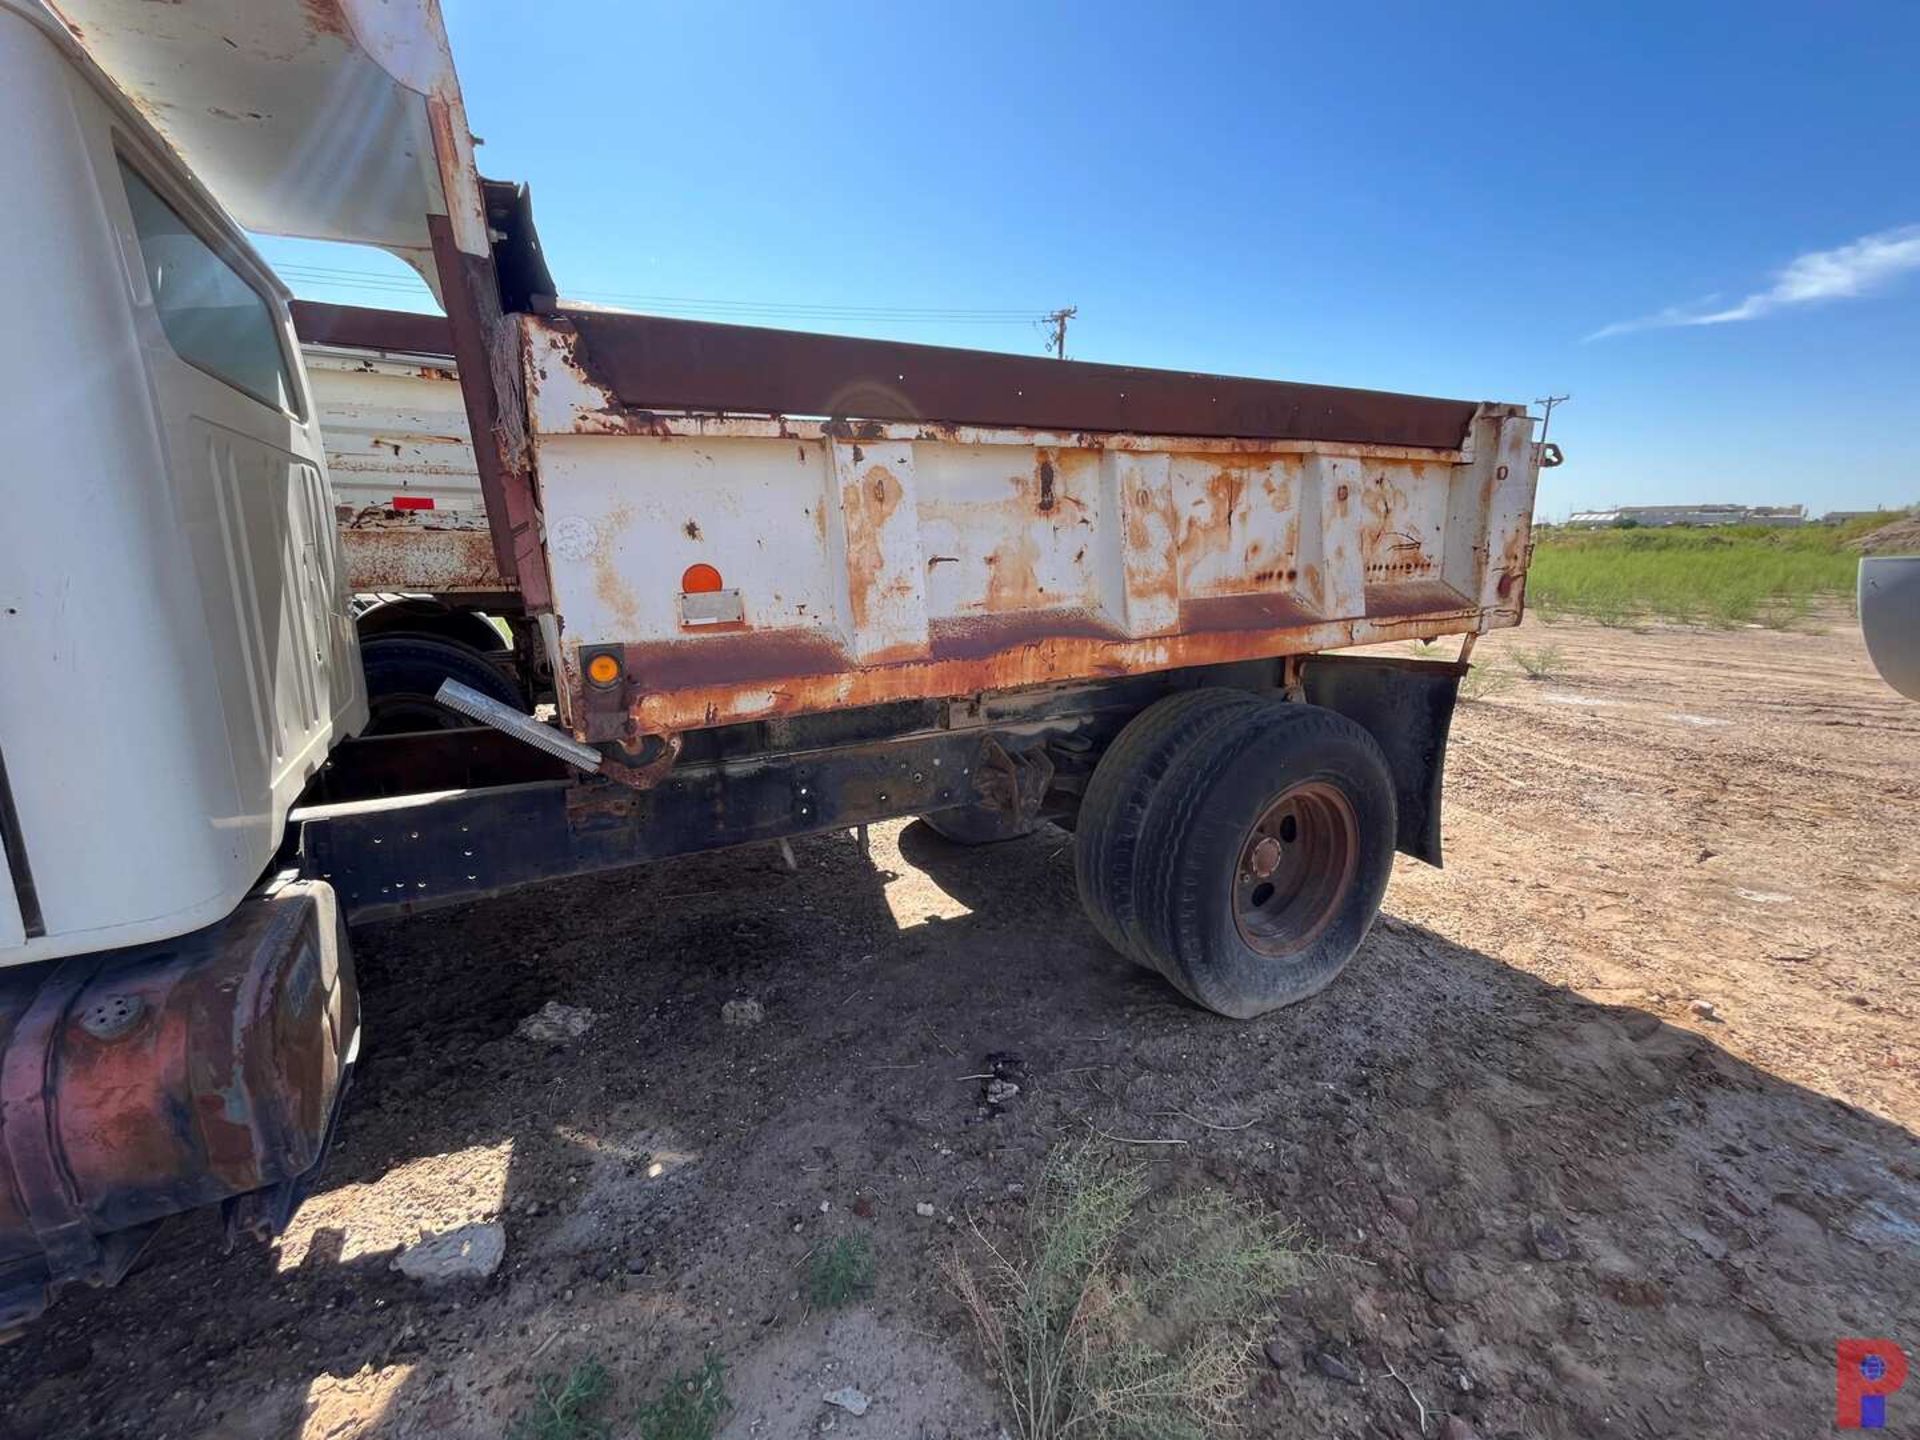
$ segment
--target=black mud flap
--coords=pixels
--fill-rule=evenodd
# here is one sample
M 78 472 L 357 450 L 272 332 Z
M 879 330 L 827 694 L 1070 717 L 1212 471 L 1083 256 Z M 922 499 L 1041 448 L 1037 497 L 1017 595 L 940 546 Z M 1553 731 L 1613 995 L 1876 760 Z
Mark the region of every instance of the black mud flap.
M 1469 667 L 1460 662 L 1322 655 L 1308 658 L 1301 667 L 1307 701 L 1342 714 L 1370 732 L 1381 747 L 1392 773 L 1397 809 L 1396 849 L 1437 867 L 1442 864 L 1441 809 L 1445 754 L 1459 681 Z

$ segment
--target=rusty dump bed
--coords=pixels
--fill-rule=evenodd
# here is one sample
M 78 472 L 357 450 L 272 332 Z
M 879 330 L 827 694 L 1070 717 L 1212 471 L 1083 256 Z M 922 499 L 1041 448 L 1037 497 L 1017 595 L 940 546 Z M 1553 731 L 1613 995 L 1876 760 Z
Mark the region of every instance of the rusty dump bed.
M 353 593 L 423 593 L 486 604 L 509 601 L 512 583 L 499 566 L 444 318 L 295 302 L 292 307 L 316 417 L 320 423 L 348 587 Z
M 1525 408 L 1095 365 L 569 309 L 517 318 L 530 437 L 569 722 L 584 739 L 605 740 L 899 699 L 939 697 L 1513 625 L 1520 617 L 1538 458 Z M 596 685 L 584 667 L 610 655 L 619 673 Z

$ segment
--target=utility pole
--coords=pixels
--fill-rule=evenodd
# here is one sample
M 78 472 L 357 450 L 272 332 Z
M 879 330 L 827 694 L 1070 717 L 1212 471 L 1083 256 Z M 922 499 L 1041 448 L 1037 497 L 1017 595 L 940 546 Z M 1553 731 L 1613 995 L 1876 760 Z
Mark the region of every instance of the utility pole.
M 1556 396 L 1551 394 L 1546 397 L 1535 398 L 1534 404 L 1544 407 L 1544 413 L 1540 438 L 1540 444 L 1545 445 L 1553 411 L 1557 405 L 1570 400 L 1570 394 Z
M 1064 359 L 1068 320 L 1077 317 L 1077 306 L 1070 306 L 1049 313 L 1042 318 L 1044 322 L 1052 327 L 1052 348 L 1056 359 Z

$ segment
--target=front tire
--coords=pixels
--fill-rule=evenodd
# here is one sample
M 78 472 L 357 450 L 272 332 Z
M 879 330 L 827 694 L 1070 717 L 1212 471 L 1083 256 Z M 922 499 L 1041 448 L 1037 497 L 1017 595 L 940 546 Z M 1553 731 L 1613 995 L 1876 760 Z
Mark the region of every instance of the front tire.
M 1238 712 L 1196 737 L 1169 768 L 1144 819 L 1131 881 L 1139 944 L 1173 984 L 1198 1004 L 1232 1018 L 1249 1018 L 1314 995 L 1340 973 L 1364 939 L 1379 908 L 1391 872 L 1396 826 L 1390 770 L 1375 740 L 1355 722 L 1317 706 L 1268 701 Z

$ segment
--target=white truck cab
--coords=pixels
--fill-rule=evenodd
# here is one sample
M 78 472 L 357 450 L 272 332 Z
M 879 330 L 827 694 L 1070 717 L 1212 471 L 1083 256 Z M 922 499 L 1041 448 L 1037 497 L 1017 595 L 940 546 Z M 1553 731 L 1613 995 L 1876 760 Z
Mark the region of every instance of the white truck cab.
M 269 1233 L 284 1225 L 322 1158 L 358 1046 L 358 1005 L 342 915 L 331 886 L 288 863 L 289 808 L 334 746 L 366 725 L 367 705 L 318 423 L 282 287 L 247 242 L 242 225 L 427 251 L 430 214 L 446 215 L 433 135 L 459 108 L 435 7 L 223 0 L 163 8 L 120 0 L 0 0 L 0 184 L 8 198 L 9 324 L 0 355 L 7 462 L 0 470 L 0 1124 L 0 1338 L 31 1320 L 64 1284 L 116 1281 L 166 1216 L 218 1201 L 232 1228 Z M 476 201 L 456 230 L 485 253 Z
M 335 742 L 363 724 L 365 709 L 322 450 L 282 289 L 241 233 L 118 93 L 104 87 L 46 25 L 10 6 L 0 12 L 0 121 L 10 138 L 0 165 L 16 219 L 12 290 L 13 340 L 0 349 L 9 452 L 0 553 L 0 760 L 5 767 L 7 868 L 0 878 L 0 961 L 10 965 L 169 938 L 226 916 L 255 885 L 280 845 L 289 805 Z

